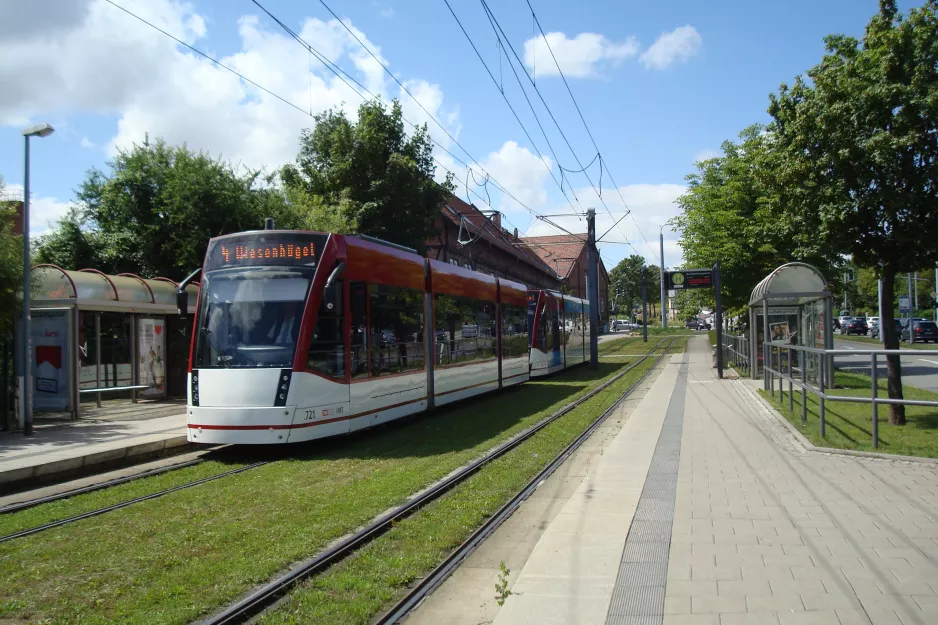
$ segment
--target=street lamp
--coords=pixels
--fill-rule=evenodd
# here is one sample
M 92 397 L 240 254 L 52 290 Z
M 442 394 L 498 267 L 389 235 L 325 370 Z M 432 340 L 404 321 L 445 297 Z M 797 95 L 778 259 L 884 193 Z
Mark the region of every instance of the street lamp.
M 29 220 L 30 192 L 30 137 L 47 137 L 53 133 L 54 129 L 50 124 L 42 123 L 23 130 L 24 140 L 24 160 L 25 164 L 24 181 L 23 224 L 23 300 L 22 323 L 23 332 L 22 351 L 23 374 L 22 397 L 24 435 L 31 435 L 33 430 L 31 398 L 31 351 L 30 346 L 31 340 L 30 317 L 30 237 Z
M 661 304 L 662 326 L 663 330 L 667 328 L 667 319 L 665 287 L 665 268 L 663 242 L 663 228 L 668 224 L 662 224 L 659 228 L 660 256 L 660 296 Z

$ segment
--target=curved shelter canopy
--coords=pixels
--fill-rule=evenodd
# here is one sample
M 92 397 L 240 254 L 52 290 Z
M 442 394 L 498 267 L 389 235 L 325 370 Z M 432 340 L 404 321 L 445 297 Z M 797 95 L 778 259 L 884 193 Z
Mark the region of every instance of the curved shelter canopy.
M 94 269 L 84 269 L 77 271 L 66 270 L 52 264 L 39 264 L 32 267 L 31 271 L 34 278 L 34 285 L 31 290 L 31 300 L 37 301 L 76 304 L 81 308 L 135 312 L 151 312 L 176 313 L 176 297 L 177 283 L 166 278 L 145 279 L 133 274 L 108 275 Z M 189 312 L 193 312 L 199 293 L 199 284 L 193 283 L 186 288 L 189 295 Z
M 774 306 L 796 306 L 830 296 L 824 276 L 814 267 L 805 263 L 793 262 L 779 266 L 756 285 L 752 292 L 749 305 L 754 306 L 765 301 Z

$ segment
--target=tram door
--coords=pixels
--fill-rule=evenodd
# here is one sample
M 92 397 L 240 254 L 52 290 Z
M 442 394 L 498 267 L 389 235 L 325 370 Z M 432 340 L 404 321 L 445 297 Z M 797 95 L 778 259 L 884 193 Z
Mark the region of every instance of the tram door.
M 168 398 L 187 397 L 187 376 L 190 353 L 190 346 L 192 319 L 188 318 L 184 319 L 174 315 L 168 315 L 166 319 L 167 325 L 167 334 L 166 381 L 166 392 Z

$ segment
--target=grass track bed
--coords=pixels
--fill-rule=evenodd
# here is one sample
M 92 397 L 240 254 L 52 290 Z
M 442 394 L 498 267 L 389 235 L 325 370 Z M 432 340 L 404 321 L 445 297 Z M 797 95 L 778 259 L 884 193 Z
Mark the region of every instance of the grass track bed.
M 368 522 L 373 517 L 567 403 L 628 364 L 628 358 L 602 364 L 598 373 L 582 366 L 565 374 L 458 405 L 363 437 L 331 440 L 297 448 L 295 456 L 254 470 L 0 546 L 0 578 L 3 588 L 0 617 L 68 623 L 186 623 L 217 609 L 296 562 L 317 553 L 330 542 Z M 647 343 L 640 351 L 650 350 L 655 343 Z
M 517 448 L 487 466 L 443 497 L 407 519 L 348 559 L 302 585 L 275 611 L 264 615 L 258 622 L 268 625 L 295 623 L 324 623 L 347 625 L 368 623 L 405 593 L 410 584 L 427 574 L 570 443 L 655 363 L 650 359 L 617 382 L 545 428 Z M 671 351 L 683 351 L 684 341 L 678 339 Z
M 760 389 L 760 394 L 776 408 L 781 414 L 816 446 L 926 457 L 938 458 L 938 412 L 935 408 L 912 406 L 906 406 L 906 424 L 901 426 L 889 425 L 889 410 L 887 405 L 879 405 L 879 448 L 874 450 L 872 446 L 872 406 L 868 404 L 829 401 L 825 402 L 825 415 L 826 437 L 821 439 L 819 431 L 819 405 L 816 397 L 809 393 L 807 407 L 807 425 L 801 426 L 801 392 L 796 389 L 794 393 L 794 412 L 788 411 L 789 397 L 786 382 L 781 404 L 777 391 L 774 398 L 766 391 Z M 848 396 L 871 397 L 871 381 L 869 376 L 838 371 L 835 375 L 835 389 L 827 391 L 831 394 Z M 903 394 L 906 399 L 938 400 L 938 394 L 904 385 Z M 886 380 L 880 379 L 879 384 L 879 397 L 887 397 Z

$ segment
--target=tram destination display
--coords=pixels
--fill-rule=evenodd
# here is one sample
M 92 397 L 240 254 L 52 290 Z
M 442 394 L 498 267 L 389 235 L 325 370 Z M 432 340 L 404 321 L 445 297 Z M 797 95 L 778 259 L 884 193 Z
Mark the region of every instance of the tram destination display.
M 701 288 L 711 288 L 714 286 L 713 281 L 713 271 L 710 269 L 689 269 L 666 272 L 666 284 L 668 289 L 675 290 L 681 290 Z
M 223 237 L 212 240 L 207 251 L 205 265 L 205 271 L 232 267 L 266 265 L 294 265 L 316 267 L 327 239 L 326 235 L 291 233 L 276 233 L 261 232 L 234 236 Z

